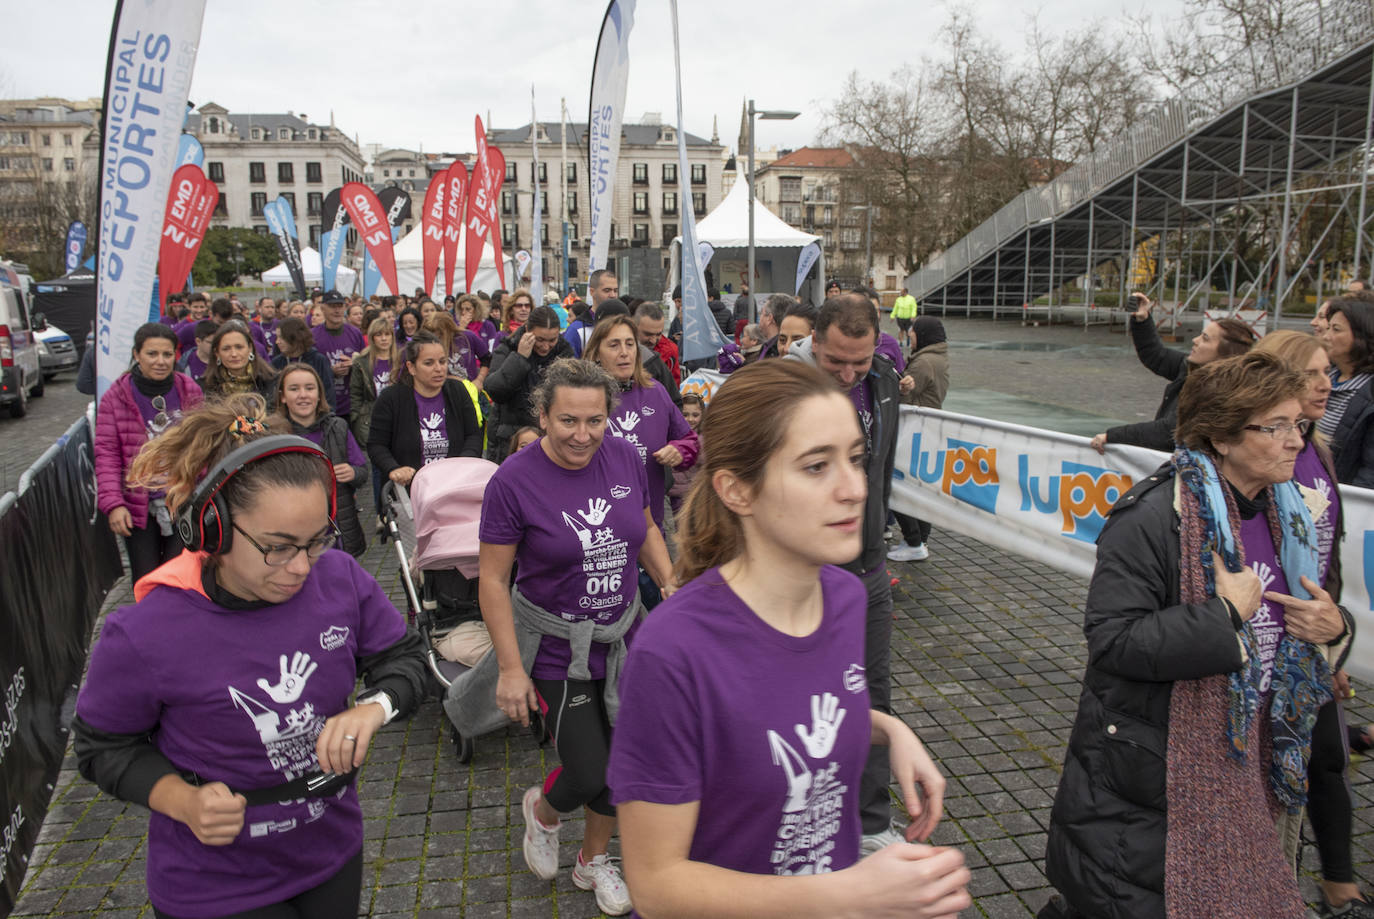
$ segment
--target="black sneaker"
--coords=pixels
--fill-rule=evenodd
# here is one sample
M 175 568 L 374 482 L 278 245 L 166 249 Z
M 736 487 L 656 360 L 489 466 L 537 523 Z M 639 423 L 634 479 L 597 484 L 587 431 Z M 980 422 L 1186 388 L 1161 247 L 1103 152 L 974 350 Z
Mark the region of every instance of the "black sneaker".
M 1352 899 L 1340 907 L 1332 907 L 1323 900 L 1314 912 L 1320 919 L 1374 919 L 1374 906 L 1362 899 Z

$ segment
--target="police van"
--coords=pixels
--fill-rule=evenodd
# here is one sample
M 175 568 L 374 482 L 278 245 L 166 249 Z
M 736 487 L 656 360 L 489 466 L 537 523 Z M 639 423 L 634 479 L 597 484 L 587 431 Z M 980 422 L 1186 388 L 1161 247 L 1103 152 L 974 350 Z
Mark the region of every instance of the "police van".
M 22 418 L 27 412 L 29 398 L 41 397 L 45 392 L 38 342 L 35 336 L 29 311 L 29 305 L 21 275 L 27 274 L 27 267 L 0 260 L 0 406 L 6 406 L 12 418 Z

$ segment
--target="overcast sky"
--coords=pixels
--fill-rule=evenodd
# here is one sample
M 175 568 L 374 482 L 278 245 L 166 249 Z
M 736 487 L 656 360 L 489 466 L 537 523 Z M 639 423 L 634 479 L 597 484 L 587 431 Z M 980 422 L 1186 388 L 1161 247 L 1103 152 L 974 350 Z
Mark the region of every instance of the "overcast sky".
M 327 123 L 332 109 L 338 125 L 365 144 L 453 151 L 472 151 L 475 113 L 499 128 L 527 124 L 532 83 L 541 120 L 556 120 L 564 96 L 572 120 L 585 120 L 595 42 L 606 4 L 595 0 L 208 0 L 191 97 L 196 106 L 212 100 L 235 112 L 305 112 L 313 122 Z M 686 130 L 709 138 L 713 116 L 719 116 L 721 143 L 734 147 L 743 97 L 750 93 L 759 107 L 802 111 L 797 121 L 760 123 L 758 145 L 796 147 L 815 142 L 822 125 L 821 111 L 853 69 L 868 79 L 882 79 L 903 63 L 939 55 L 938 30 L 950 10 L 947 2 L 906 3 L 895 0 L 680 0 Z M 0 96 L 101 96 L 114 0 L 50 0 L 38 3 L 11 3 L 0 38 Z M 985 34 L 1013 53 L 1022 49 L 1030 15 L 1037 11 L 1046 32 L 1069 31 L 1139 13 L 1144 0 L 970 0 L 965 4 Z M 630 121 L 649 111 L 676 119 L 669 0 L 638 0 L 632 43 L 627 109 Z M 1175 14 L 1182 0 L 1154 0 L 1149 6 L 1156 16 Z

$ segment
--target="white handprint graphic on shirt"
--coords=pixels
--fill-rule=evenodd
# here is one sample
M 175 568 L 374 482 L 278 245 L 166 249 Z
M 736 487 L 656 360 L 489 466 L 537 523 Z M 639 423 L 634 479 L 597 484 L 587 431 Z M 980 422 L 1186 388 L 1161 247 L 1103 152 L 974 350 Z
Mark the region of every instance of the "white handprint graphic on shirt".
M 422 420 L 422 424 L 429 429 L 436 429 L 442 424 L 443 418 L 441 414 L 436 412 L 431 414 Z
M 639 415 L 636 411 L 630 410 L 617 422 L 618 427 L 626 432 L 634 431 L 641 419 Z
M 293 703 L 299 699 L 309 678 L 315 671 L 318 665 L 312 662 L 309 655 L 299 651 L 294 653 L 289 668 L 286 654 L 280 655 L 280 683 L 270 684 L 266 678 L 259 678 L 256 683 L 275 702 L 282 704 Z
M 593 526 L 598 526 L 603 522 L 611 509 L 611 505 L 604 498 L 589 499 L 588 511 L 577 510 L 578 515 L 587 523 Z
M 803 723 L 795 725 L 795 731 L 802 742 L 809 756 L 814 759 L 819 759 L 829 756 L 835 745 L 840 727 L 846 714 L 845 710 L 839 708 L 839 698 L 828 692 L 822 696 L 816 695 L 811 696 L 812 724 L 810 732 Z
M 806 809 L 808 793 L 812 785 L 812 774 L 802 759 L 790 745 L 776 732 L 769 730 L 767 734 L 773 764 L 783 768 L 787 785 L 787 798 L 782 809 L 784 813 L 794 813 Z

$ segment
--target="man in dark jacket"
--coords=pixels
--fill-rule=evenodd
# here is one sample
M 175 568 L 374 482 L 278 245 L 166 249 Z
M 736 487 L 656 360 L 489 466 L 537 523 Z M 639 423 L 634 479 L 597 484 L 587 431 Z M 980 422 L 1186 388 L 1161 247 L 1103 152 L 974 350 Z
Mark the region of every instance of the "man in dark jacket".
M 733 312 L 730 307 L 720 299 L 720 292 L 712 287 L 708 292 L 708 305 L 718 325 L 723 336 L 728 340 L 734 341 L 734 325 Z
M 868 598 L 865 643 L 865 672 L 873 708 L 890 714 L 890 649 L 893 607 L 890 583 L 885 565 L 886 546 L 884 536 L 896 450 L 899 404 L 899 379 L 891 362 L 875 352 L 879 332 L 877 315 L 868 299 L 851 292 L 828 298 L 820 309 L 812 337 L 796 344 L 791 354 L 830 374 L 853 403 L 868 446 L 866 473 L 869 486 L 862 521 L 863 547 L 859 557 L 845 567 L 863 580 Z M 886 748 L 872 749 L 860 786 L 860 804 L 863 833 L 862 852 L 868 855 L 890 844 L 904 841 L 902 834 L 892 828 L 888 790 L 890 771 Z
M 499 343 L 492 356 L 490 370 L 484 383 L 484 389 L 497 408 L 496 421 L 488 438 L 488 458 L 498 463 L 505 458 L 510 439 L 521 426 L 539 426 L 532 407 L 531 395 L 542 379 L 549 365 L 559 358 L 575 356 L 573 346 L 559 334 L 559 322 L 556 313 L 550 307 L 541 305 L 532 310 L 526 325 Z

